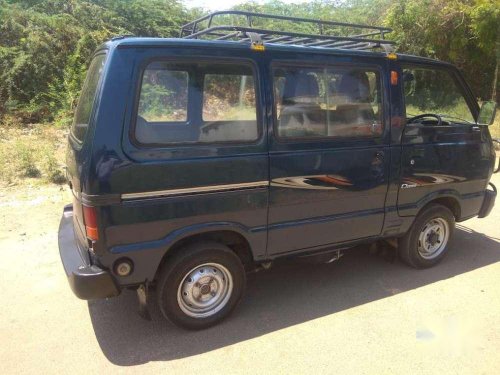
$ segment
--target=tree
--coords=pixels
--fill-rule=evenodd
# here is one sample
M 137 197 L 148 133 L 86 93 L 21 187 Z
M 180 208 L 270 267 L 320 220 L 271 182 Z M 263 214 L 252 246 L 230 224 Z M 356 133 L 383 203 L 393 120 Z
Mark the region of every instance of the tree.
M 6 114 L 15 116 L 25 123 L 51 121 L 58 119 L 67 124 L 75 104 L 91 56 L 98 45 L 115 35 L 134 34 L 140 36 L 168 37 L 177 36 L 180 25 L 189 20 L 189 14 L 177 0 L 86 0 L 48 0 L 41 2 L 32 0 L 10 1 L 0 0 L 0 79 L 2 83 L 0 87 L 0 122 Z
M 394 29 L 392 36 L 396 41 L 400 51 L 413 54 L 435 58 L 453 63 L 462 71 L 478 98 L 485 100 L 491 97 L 491 83 L 498 61 L 498 41 L 500 18 L 500 9 L 497 2 L 493 0 L 399 0 L 389 10 L 385 19 L 385 24 Z M 494 91 L 496 92 L 496 82 L 494 82 Z
M 202 15 L 201 9 L 188 10 L 177 0 L 0 0 L 0 124 L 5 116 L 18 117 L 23 123 L 56 121 L 60 123 L 68 123 L 77 100 L 83 79 L 93 53 L 98 45 L 115 35 L 132 34 L 139 36 L 164 37 L 176 37 L 181 25 Z M 278 0 L 272 0 L 263 4 L 249 1 L 235 8 L 259 12 L 374 25 L 384 24 L 394 29 L 391 38 L 398 42 L 398 51 L 441 59 L 455 64 L 462 70 L 479 99 L 497 99 L 500 23 L 500 8 L 497 0 L 316 0 L 306 3 L 286 4 Z M 312 25 L 301 25 L 291 22 L 260 20 L 256 26 L 307 32 L 317 32 Z M 344 27 L 327 29 L 328 33 L 342 35 L 352 30 Z M 223 22 L 243 22 L 242 18 L 232 17 Z

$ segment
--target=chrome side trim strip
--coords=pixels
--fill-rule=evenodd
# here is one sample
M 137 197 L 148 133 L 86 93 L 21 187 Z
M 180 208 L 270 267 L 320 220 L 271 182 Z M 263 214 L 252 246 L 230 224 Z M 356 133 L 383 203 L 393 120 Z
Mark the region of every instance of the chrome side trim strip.
M 146 198 L 153 198 L 157 197 L 174 196 L 194 194 L 218 192 L 256 188 L 262 188 L 270 186 L 268 181 L 256 181 L 258 182 L 242 183 L 236 184 L 218 185 L 202 186 L 200 187 L 175 189 L 147 192 L 129 193 L 121 194 L 121 199 L 126 200 Z

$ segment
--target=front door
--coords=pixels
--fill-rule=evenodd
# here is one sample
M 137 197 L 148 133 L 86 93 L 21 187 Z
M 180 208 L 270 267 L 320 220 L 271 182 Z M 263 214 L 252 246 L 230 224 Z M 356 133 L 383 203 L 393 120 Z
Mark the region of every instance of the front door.
M 415 216 L 421 207 L 421 203 L 440 196 L 458 198 L 463 202 L 459 216 L 466 217 L 476 215 L 483 198 L 483 192 L 491 172 L 491 158 L 490 149 L 484 146 L 487 136 L 487 127 L 476 126 L 474 116 L 472 101 L 459 77 L 453 69 L 437 65 L 417 64 L 402 64 L 406 118 L 406 123 L 402 139 L 401 176 L 398 198 L 398 211 L 401 216 Z
M 275 255 L 375 236 L 381 233 L 384 217 L 384 206 L 388 183 L 388 169 L 390 157 L 388 122 L 389 114 L 383 98 L 386 84 L 383 72 L 384 61 L 374 64 L 298 64 L 272 63 L 274 101 L 273 106 L 274 117 L 273 136 L 270 141 L 270 177 L 268 255 Z

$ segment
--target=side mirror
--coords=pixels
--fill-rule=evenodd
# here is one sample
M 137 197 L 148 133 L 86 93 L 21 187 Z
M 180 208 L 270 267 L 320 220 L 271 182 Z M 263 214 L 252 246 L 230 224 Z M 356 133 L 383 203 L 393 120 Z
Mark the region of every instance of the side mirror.
M 491 125 L 493 122 L 495 117 L 497 105 L 495 101 L 485 101 L 487 102 L 483 102 L 480 111 L 477 121 L 478 124 L 483 125 Z

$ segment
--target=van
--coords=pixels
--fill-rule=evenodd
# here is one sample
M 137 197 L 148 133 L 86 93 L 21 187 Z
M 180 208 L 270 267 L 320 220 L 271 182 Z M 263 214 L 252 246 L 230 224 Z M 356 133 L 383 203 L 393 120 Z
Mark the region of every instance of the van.
M 59 250 L 72 291 L 82 300 L 117 296 L 125 289 L 137 290 L 141 315 L 146 316 L 150 296 L 155 295 L 162 314 L 176 325 L 196 330 L 217 324 L 233 310 L 244 293 L 246 274 L 284 257 L 321 256 L 332 261 L 353 246 L 384 240 L 396 246 L 401 260 L 415 268 L 433 267 L 447 254 L 455 223 L 491 213 L 497 190 L 490 182 L 496 157 L 488 127 L 494 117 L 496 105 L 487 101 L 481 108 L 458 70 L 449 63 L 391 52 L 386 28 L 234 11 L 216 12 L 183 26 L 179 39 L 116 37 L 99 47 L 93 56 L 74 117 L 67 155 L 67 175 L 74 202 L 64 208 L 59 231 Z M 299 30 L 318 30 L 317 34 L 255 27 L 257 20 L 307 25 Z M 329 30 L 347 28 L 360 31 L 350 36 L 338 36 Z M 239 26 L 216 25 L 217 18 L 225 23 L 229 16 L 240 18 Z

